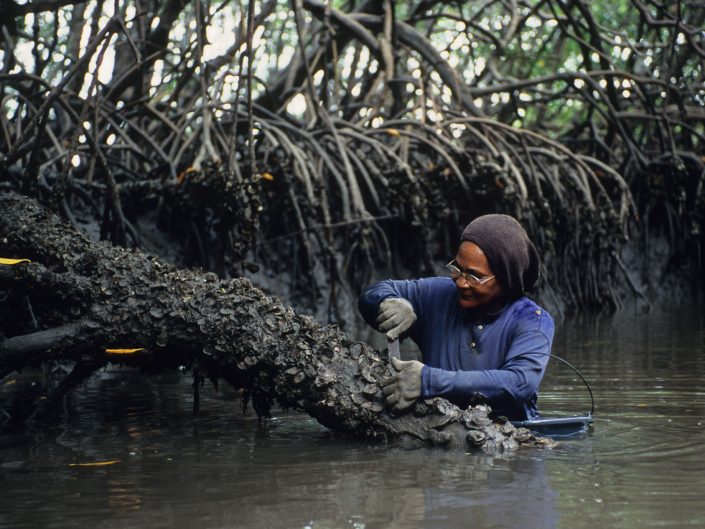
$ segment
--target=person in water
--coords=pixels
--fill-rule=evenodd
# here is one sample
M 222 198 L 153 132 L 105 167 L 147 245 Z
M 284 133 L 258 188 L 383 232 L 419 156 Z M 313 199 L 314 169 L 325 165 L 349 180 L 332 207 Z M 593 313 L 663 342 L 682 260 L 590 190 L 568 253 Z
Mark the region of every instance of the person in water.
M 368 287 L 359 300 L 359 309 L 365 321 L 386 335 L 389 341 L 409 335 L 421 349 L 423 362 L 391 359 L 396 374 L 384 383 L 383 392 L 387 404 L 398 414 L 420 398 L 443 397 L 463 408 L 473 403 L 485 401 L 492 407 L 493 416 L 504 416 L 515 421 L 539 418 L 537 407 L 538 389 L 548 363 L 554 332 L 554 322 L 549 313 L 524 295 L 538 281 L 540 261 L 537 251 L 518 221 L 508 215 L 492 214 L 475 218 L 462 232 L 456 256 L 447 266 L 451 277 L 433 277 L 414 280 L 385 280 Z

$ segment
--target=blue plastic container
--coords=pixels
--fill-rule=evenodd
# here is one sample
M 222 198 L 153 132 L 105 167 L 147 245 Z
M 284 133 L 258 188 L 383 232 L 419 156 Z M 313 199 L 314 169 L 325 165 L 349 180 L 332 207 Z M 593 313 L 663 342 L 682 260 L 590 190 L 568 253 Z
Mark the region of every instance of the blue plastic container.
M 592 414 L 586 414 L 588 415 L 554 418 L 543 418 L 531 420 L 515 421 L 511 421 L 514 426 L 526 428 L 540 435 L 552 437 L 564 437 L 573 436 L 585 432 L 593 421 Z

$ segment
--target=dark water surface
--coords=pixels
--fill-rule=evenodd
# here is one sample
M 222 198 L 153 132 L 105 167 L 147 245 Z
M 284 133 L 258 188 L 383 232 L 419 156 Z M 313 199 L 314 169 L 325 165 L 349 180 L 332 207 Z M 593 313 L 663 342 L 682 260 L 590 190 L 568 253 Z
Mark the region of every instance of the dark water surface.
M 0 434 L 0 527 L 5 528 L 158 528 L 525 528 L 705 528 L 705 319 L 701 313 L 684 313 L 641 316 L 622 315 L 614 319 L 569 321 L 561 324 L 553 351 L 579 366 L 596 395 L 596 419 L 592 432 L 548 450 L 524 449 L 512 453 L 491 455 L 434 449 L 405 450 L 338 439 L 305 415 L 279 413 L 261 428 L 251 412 L 243 417 L 233 391 L 203 388 L 200 418 L 192 418 L 190 377 L 173 373 L 150 380 L 127 370 L 107 372 L 89 382 L 70 400 L 62 427 L 33 433 Z M 590 409 L 587 393 L 572 373 L 553 361 L 542 387 L 540 403 L 545 415 L 553 411 L 585 412 Z M 10 378 L 2 390 L 4 395 L 23 380 Z M 115 462 L 104 466 L 74 466 L 98 462 Z

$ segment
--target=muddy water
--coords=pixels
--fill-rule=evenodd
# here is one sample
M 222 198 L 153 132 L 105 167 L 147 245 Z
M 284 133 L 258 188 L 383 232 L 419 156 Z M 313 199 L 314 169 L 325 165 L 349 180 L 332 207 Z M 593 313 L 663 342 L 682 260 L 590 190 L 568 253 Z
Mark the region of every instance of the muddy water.
M 128 371 L 107 372 L 87 383 L 66 406 L 66 420 L 58 429 L 0 435 L 0 528 L 120 528 L 124 527 L 205 528 L 468 528 L 591 528 L 705 527 L 705 317 L 681 314 L 638 316 L 625 315 L 608 320 L 587 319 L 562 323 L 553 351 L 580 366 L 596 395 L 596 419 L 593 431 L 548 450 L 525 449 L 511 454 L 486 455 L 434 449 L 409 450 L 371 445 L 337 438 L 304 415 L 279 413 L 263 426 L 250 414 L 242 416 L 232 391 L 204 389 L 199 419 L 192 419 L 190 379 L 174 373 L 150 380 Z M 571 372 L 554 362 L 545 380 L 540 401 L 544 413 L 589 410 L 588 395 Z M 25 381 L 18 378 L 2 389 L 3 394 Z M 112 463 L 101 466 L 74 466 L 99 462 Z

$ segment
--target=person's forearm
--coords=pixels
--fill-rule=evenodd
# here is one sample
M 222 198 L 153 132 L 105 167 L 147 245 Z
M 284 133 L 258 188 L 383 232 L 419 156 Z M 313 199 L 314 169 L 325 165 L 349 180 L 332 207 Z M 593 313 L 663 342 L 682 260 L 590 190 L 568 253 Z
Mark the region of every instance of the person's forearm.
M 469 400 L 475 392 L 484 395 L 491 405 L 498 405 L 510 402 L 525 402 L 537 391 L 540 380 L 540 372 L 525 372 L 512 369 L 463 371 L 451 371 L 425 366 L 422 371 L 422 397 L 429 398 L 438 396 L 452 399 Z

